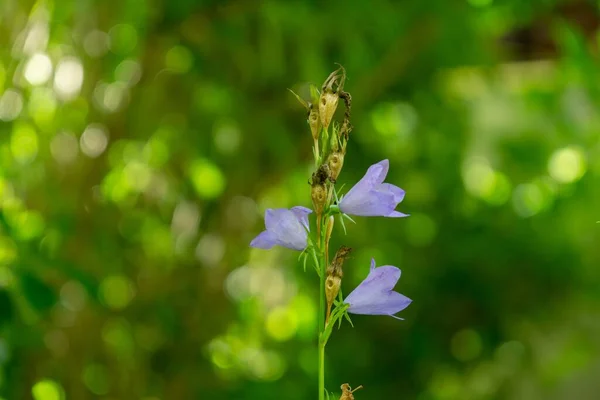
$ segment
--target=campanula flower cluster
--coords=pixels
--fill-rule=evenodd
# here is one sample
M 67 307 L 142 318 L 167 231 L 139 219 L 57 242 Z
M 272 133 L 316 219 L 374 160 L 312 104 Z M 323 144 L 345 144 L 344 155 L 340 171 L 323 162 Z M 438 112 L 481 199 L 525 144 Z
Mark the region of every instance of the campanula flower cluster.
M 346 74 L 342 66 L 329 75 L 320 90 L 311 85 L 309 102 L 294 94 L 307 111 L 307 120 L 313 140 L 313 150 L 315 169 L 310 180 L 310 193 L 313 209 L 300 206 L 289 208 L 266 209 L 264 218 L 266 228 L 251 241 L 250 246 L 255 248 L 270 249 L 275 246 L 280 246 L 301 252 L 305 264 L 310 258 L 320 278 L 319 338 L 319 400 L 324 400 L 324 348 L 331 334 L 333 325 L 345 318 L 350 321 L 349 314 L 385 315 L 400 319 L 394 315 L 405 309 L 411 303 L 411 299 L 393 290 L 401 276 L 400 268 L 389 265 L 377 267 L 373 258 L 368 275 L 350 294 L 343 298 L 341 290 L 344 264 L 353 249 L 342 245 L 331 260 L 329 256 L 329 245 L 336 215 L 343 225 L 345 219 L 352 220 L 351 216 L 400 218 L 409 216 L 395 209 L 404 199 L 405 191 L 392 183 L 385 182 L 390 166 L 387 158 L 370 166 L 363 177 L 345 194 L 336 192 L 335 186 L 346 159 L 346 146 L 353 128 L 350 122 L 352 98 L 344 89 Z M 345 107 L 343 122 L 339 123 L 333 119 L 339 103 Z M 351 393 L 349 384 L 343 384 L 341 390 L 347 389 L 344 393 Z M 313 231 L 308 216 L 314 217 Z

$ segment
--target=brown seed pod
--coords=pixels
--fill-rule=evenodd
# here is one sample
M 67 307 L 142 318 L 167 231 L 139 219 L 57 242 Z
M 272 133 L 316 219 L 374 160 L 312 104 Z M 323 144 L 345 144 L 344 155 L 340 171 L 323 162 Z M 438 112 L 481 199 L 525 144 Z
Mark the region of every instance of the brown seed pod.
M 348 257 L 352 250 L 352 248 L 344 246 L 341 246 L 336 253 L 333 260 L 327 269 L 327 275 L 325 285 L 325 290 L 327 302 L 327 315 L 326 320 L 328 320 L 333 302 L 336 296 L 338 295 L 343 275 L 343 263 Z
M 322 87 L 322 90 L 319 101 L 319 113 L 322 124 L 327 130 L 329 126 L 337 108 L 339 100 L 339 92 L 343 91 L 343 87 L 346 77 L 344 68 L 341 66 L 337 70 L 331 73 L 325 81 Z
M 342 395 L 341 394 L 340 400 L 354 400 L 354 396 L 353 393 L 358 390 L 364 387 L 361 385 L 352 390 L 349 384 L 347 383 L 346 383 L 341 385 Z
M 328 164 L 330 172 L 330 180 L 334 182 L 336 181 L 340 173 L 343 166 L 344 160 L 344 154 L 338 151 L 330 154 L 328 158 Z

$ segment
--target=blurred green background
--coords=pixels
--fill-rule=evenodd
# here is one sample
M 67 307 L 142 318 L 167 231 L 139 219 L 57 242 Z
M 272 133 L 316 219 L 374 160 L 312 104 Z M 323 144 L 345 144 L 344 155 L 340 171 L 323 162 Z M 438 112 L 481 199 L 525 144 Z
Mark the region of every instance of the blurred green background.
M 309 81 L 319 86 L 339 61 L 347 70 L 346 88 L 353 96 L 353 131 L 340 181 L 347 189 L 374 163 L 388 157 L 391 165 L 388 180 L 408 192 L 399 210 L 412 214 L 407 219 L 358 218 L 345 237 L 337 225 L 333 247 L 343 243 L 356 249 L 345 267 L 344 291 L 348 293 L 367 274 L 370 257 L 403 270 L 397 290 L 414 299 L 402 322 L 386 317 L 357 316 L 334 335 L 328 346 L 326 387 L 332 392 L 345 382 L 366 387 L 355 394 L 357 399 L 595 399 L 600 390 L 600 83 L 598 3 L 594 1 L 516 0 L 313 1 L 87 0 L 1 0 L 0 5 L 0 397 L 5 400 L 118 399 L 316 399 L 316 347 L 317 276 L 310 270 L 304 273 L 295 252 L 280 248 L 270 251 L 249 249 L 249 241 L 262 230 L 265 208 L 310 205 L 311 140 L 304 109 L 286 89 L 290 88 L 307 97 Z

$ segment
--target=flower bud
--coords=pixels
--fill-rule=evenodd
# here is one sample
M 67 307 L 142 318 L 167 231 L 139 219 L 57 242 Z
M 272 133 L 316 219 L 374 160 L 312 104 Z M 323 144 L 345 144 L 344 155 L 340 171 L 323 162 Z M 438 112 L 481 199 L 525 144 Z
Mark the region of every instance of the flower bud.
M 323 164 L 313 173 L 311 183 L 311 196 L 313 203 L 314 209 L 317 215 L 317 220 L 319 221 L 326 204 L 329 199 L 327 181 L 330 180 L 330 173 L 328 164 Z
M 343 166 L 344 160 L 344 154 L 338 151 L 330 154 L 328 158 L 328 164 L 330 172 L 330 179 L 334 182 L 336 181 L 340 173 Z
M 353 249 L 345 246 L 341 246 L 330 265 L 327 268 L 326 272 L 327 274 L 325 284 L 325 291 L 327 302 L 327 319 L 329 318 L 331 307 L 336 296 L 338 295 L 343 275 L 343 263 Z
M 339 95 L 330 90 L 326 90 L 322 92 L 319 102 L 319 113 L 321 118 L 321 122 L 327 130 L 329 126 L 337 108 L 338 103 L 339 99 Z
M 320 123 L 319 112 L 316 106 L 315 105 L 311 105 L 310 107 L 310 111 L 308 116 L 308 120 L 312 135 L 312 136 L 315 141 L 318 140 L 320 132 L 320 127 L 321 127 Z
M 328 198 L 327 193 L 327 188 L 325 184 L 315 184 L 313 183 L 311 187 L 311 196 L 314 208 L 318 218 L 322 213 Z
M 340 66 L 340 68 L 330 74 L 323 84 L 319 100 L 319 113 L 321 122 L 326 130 L 329 126 L 337 108 L 339 100 L 339 92 L 343 91 L 343 87 L 345 79 L 345 72 L 344 68 Z

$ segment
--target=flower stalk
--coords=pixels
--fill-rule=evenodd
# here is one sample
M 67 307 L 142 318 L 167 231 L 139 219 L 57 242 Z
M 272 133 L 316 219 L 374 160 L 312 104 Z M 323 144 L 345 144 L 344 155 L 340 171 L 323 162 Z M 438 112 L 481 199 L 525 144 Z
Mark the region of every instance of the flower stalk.
M 310 257 L 319 276 L 318 355 L 318 399 L 331 398 L 325 390 L 325 348 L 337 322 L 339 327 L 344 318 L 352 325 L 349 314 L 387 315 L 397 318 L 395 314 L 408 306 L 412 300 L 393 290 L 400 277 L 400 269 L 390 265 L 376 267 L 373 259 L 370 270 L 364 281 L 344 299 L 342 293 L 343 265 L 351 251 L 349 247 L 341 246 L 331 261 L 329 257 L 329 248 L 334 226 L 334 215 L 340 214 L 340 220 L 345 232 L 344 218 L 351 220 L 350 215 L 357 216 L 404 217 L 408 216 L 394 209 L 404 199 L 404 190 L 392 184 L 384 182 L 389 168 L 389 160 L 384 160 L 371 166 L 363 178 L 350 189 L 345 196 L 338 197 L 335 187 L 346 159 L 347 144 L 351 130 L 350 116 L 352 96 L 343 90 L 346 77 L 345 69 L 341 66 L 328 76 L 319 91 L 313 84 L 310 88 L 311 101 L 306 101 L 290 90 L 306 110 L 308 123 L 313 141 L 313 150 L 315 169 L 310 181 L 313 210 L 299 206 L 288 209 L 268 209 L 265 213 L 265 230 L 253 239 L 249 246 L 262 249 L 269 249 L 276 245 L 301 252 L 300 258 L 304 257 L 304 270 Z M 354 400 L 353 394 L 360 386 L 352 390 L 349 384 L 342 384 L 342 400 Z M 342 124 L 333 120 L 340 98 L 345 108 Z M 311 232 L 308 217 L 313 211 L 316 218 L 316 232 Z

